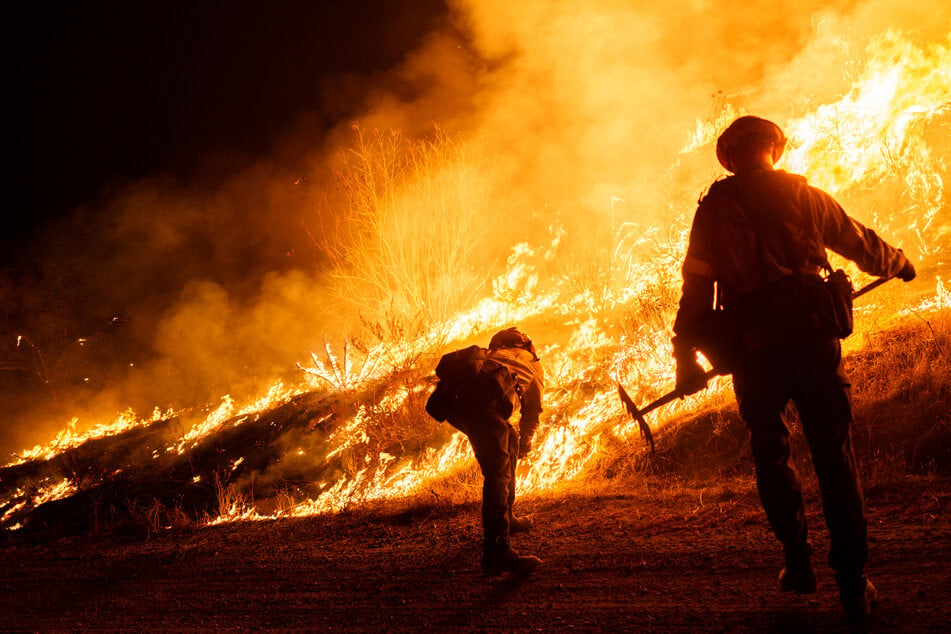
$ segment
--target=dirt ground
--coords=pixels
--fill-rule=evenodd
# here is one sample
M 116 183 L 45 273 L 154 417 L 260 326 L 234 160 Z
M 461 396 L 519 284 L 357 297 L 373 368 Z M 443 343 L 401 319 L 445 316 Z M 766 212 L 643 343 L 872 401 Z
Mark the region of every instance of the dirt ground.
M 767 529 L 751 480 L 739 478 L 716 487 L 652 484 L 614 495 L 551 494 L 522 501 L 520 509 L 534 517 L 536 530 L 512 539 L 517 549 L 543 557 L 544 565 L 529 576 L 485 578 L 479 570 L 479 510 L 476 504 L 452 507 L 419 504 L 411 508 L 349 512 L 337 515 L 164 531 L 154 536 L 115 533 L 63 538 L 39 544 L 5 543 L 0 548 L 0 628 L 7 630 L 279 630 L 418 631 L 472 630 L 795 631 L 848 631 L 829 569 L 824 566 L 828 542 L 815 495 L 809 493 L 810 519 L 820 575 L 819 592 L 806 598 L 780 593 L 775 580 L 782 557 Z M 923 475 L 869 490 L 871 553 L 868 573 L 880 589 L 881 601 L 866 629 L 873 631 L 947 631 L 951 623 L 951 480 Z

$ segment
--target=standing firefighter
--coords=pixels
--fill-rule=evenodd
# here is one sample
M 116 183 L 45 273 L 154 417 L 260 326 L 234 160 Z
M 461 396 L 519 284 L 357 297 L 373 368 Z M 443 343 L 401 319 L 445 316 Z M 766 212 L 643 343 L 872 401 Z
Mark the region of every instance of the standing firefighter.
M 515 327 L 498 332 L 492 337 L 488 350 L 475 346 L 445 355 L 437 367 L 438 384 L 426 408 L 436 420 L 445 420 L 466 434 L 472 446 L 483 476 L 482 512 L 484 535 L 482 569 L 486 574 L 496 575 L 506 572 L 530 572 L 542 562 L 538 557 L 519 555 L 509 544 L 509 535 L 532 530 L 530 518 L 514 516 L 516 466 L 518 457 L 528 452 L 542 409 L 543 373 L 533 342 Z M 518 431 L 508 420 L 517 409 L 521 412 Z
M 800 480 L 790 456 L 789 432 L 782 415 L 790 399 L 795 404 L 816 471 L 831 543 L 829 561 L 836 574 L 842 605 L 852 622 L 866 618 L 877 593 L 866 577 L 867 529 L 865 506 L 849 432 L 852 419 L 849 380 L 843 372 L 839 333 L 821 306 L 824 290 L 820 273 L 829 270 L 826 247 L 852 260 L 867 274 L 912 280 L 916 269 L 903 253 L 848 216 L 829 194 L 808 185 L 804 177 L 774 169 L 787 141 L 778 125 L 758 117 L 744 116 L 733 122 L 717 140 L 717 160 L 734 175 L 713 183 L 697 209 L 683 266 L 683 290 L 673 336 L 678 391 L 688 395 L 706 387 L 706 378 L 695 353 L 700 350 L 725 372 L 731 372 L 740 413 L 749 430 L 759 493 L 769 523 L 784 548 L 784 566 L 778 578 L 781 590 L 803 594 L 816 591 L 816 575 L 812 562 Z

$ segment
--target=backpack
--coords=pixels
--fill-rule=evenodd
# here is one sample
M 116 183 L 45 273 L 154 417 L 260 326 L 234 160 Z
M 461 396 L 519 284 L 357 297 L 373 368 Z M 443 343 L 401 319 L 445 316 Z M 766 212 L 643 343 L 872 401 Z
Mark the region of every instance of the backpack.
M 764 330 L 771 340 L 782 341 L 791 336 L 816 334 L 846 338 L 853 332 L 852 297 L 853 287 L 849 277 L 843 269 L 833 270 L 823 248 L 821 262 L 811 258 L 802 245 L 791 243 L 787 245 L 791 260 L 819 266 L 825 273 L 824 277 L 802 273 L 794 273 L 768 283 L 763 280 L 760 288 L 736 299 L 729 315 L 723 315 L 723 321 L 732 322 L 733 329 Z M 752 204 L 746 191 L 734 176 L 722 183 L 733 182 L 727 190 L 756 236 L 756 245 L 761 274 L 765 267 L 764 247 L 760 235 L 766 230 L 768 218 L 748 213 L 747 205 Z M 812 226 L 814 243 L 823 244 L 818 228 Z M 724 309 L 718 296 L 716 302 L 719 310 Z
M 441 423 L 462 410 L 481 407 L 489 408 L 506 419 L 510 417 L 518 404 L 519 390 L 516 377 L 506 366 L 488 357 L 488 351 L 477 344 L 442 355 L 436 367 L 437 385 L 426 404 L 427 413 Z

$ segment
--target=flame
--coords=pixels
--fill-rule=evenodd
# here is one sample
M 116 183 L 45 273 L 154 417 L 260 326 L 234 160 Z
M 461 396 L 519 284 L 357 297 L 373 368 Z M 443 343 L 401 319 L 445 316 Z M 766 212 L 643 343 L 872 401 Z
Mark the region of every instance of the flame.
M 53 440 L 45 445 L 38 445 L 19 454 L 16 460 L 5 466 L 12 466 L 36 459 L 48 460 L 70 449 L 78 446 L 90 440 L 116 435 L 137 427 L 147 426 L 157 421 L 169 418 L 175 414 L 172 410 L 162 411 L 156 407 L 151 417 L 140 419 L 131 408 L 119 414 L 116 419 L 108 423 L 99 423 L 81 432 L 75 431 L 79 420 L 75 417 L 59 432 Z
M 784 162 L 793 171 L 810 174 L 814 184 L 835 194 L 863 181 L 874 181 L 897 167 L 896 162 L 920 165 L 928 163 L 928 146 L 914 131 L 917 125 L 951 109 L 951 41 L 921 48 L 903 35 L 891 32 L 872 39 L 866 52 L 869 61 L 860 77 L 847 95 L 838 102 L 821 106 L 807 116 L 785 124 L 791 147 Z M 919 170 L 905 170 L 905 183 L 915 190 L 928 187 L 930 178 L 921 183 Z M 921 192 L 934 201 L 940 200 L 942 191 Z
M 506 272 L 492 283 L 493 297 L 482 300 L 474 309 L 454 316 L 438 333 L 448 340 L 467 340 L 494 327 L 557 315 L 568 316 L 573 330 L 566 345 L 548 345 L 542 352 L 548 372 L 547 415 L 538 433 L 539 441 L 529 461 L 520 470 L 518 485 L 521 492 L 545 491 L 582 473 L 612 436 L 624 441 L 637 437 L 637 425 L 622 413 L 611 378 L 633 385 L 638 399 L 652 398 L 671 388 L 673 377 L 668 330 L 643 326 L 619 336 L 608 333 L 594 316 L 596 302 L 589 288 L 575 293 L 564 284 L 545 287 L 539 283 L 539 265 L 556 258 L 561 234 L 556 230 L 552 242 L 544 247 L 521 243 L 512 249 Z M 887 178 L 901 178 L 907 205 L 915 211 L 911 229 L 924 254 L 940 253 L 941 213 L 947 209 L 939 163 L 931 154 L 925 131 L 932 119 L 951 114 L 951 56 L 947 42 L 921 47 L 900 33 L 888 33 L 870 41 L 865 52 L 866 65 L 851 89 L 839 101 L 820 105 L 805 116 L 783 123 L 791 142 L 782 167 L 808 175 L 812 183 L 842 197 Z M 474 466 L 472 455 L 459 433 L 441 450 L 431 449 L 416 461 L 396 467 L 390 458 L 366 456 L 369 462 L 354 475 L 329 485 L 317 500 L 309 500 L 291 511 L 296 515 L 338 510 L 352 503 L 419 493 L 432 479 Z M 662 267 L 645 266 L 643 251 L 657 231 L 622 223 L 613 249 L 618 281 L 607 289 L 606 304 L 615 310 L 655 289 L 662 270 L 677 270 L 686 246 L 687 230 L 676 232 L 661 257 Z M 671 403 L 654 414 L 653 426 L 661 428 L 723 396 L 730 384 L 729 378 L 718 377 L 703 395 Z M 681 153 L 709 152 L 719 131 L 742 111 L 727 103 L 713 120 L 698 123 Z M 935 295 L 906 310 L 939 310 L 951 306 L 950 295 L 938 277 Z M 359 412 L 340 437 L 337 452 L 365 439 Z M 889 230 L 906 215 L 899 209 L 873 219 Z M 440 337 L 432 336 L 416 342 L 424 349 Z M 621 197 L 610 197 L 611 215 Z
M 67 497 L 77 492 L 78 488 L 75 483 L 66 478 L 50 483 L 48 478 L 31 493 L 18 488 L 10 498 L 4 501 L 7 508 L 0 518 L 0 524 L 6 521 L 28 505 L 35 508 L 45 503 Z M 8 528 L 8 530 L 16 530 L 21 526 L 17 524 Z

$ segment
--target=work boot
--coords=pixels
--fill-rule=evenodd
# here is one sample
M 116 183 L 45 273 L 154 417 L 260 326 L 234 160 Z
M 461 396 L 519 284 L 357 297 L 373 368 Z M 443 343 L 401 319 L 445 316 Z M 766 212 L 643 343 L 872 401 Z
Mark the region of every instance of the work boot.
M 844 577 L 837 574 L 836 579 L 840 592 L 840 599 L 849 621 L 854 624 L 863 622 L 870 614 L 874 605 L 877 601 L 878 595 L 877 590 L 863 573 L 862 575 Z
M 817 588 L 817 581 L 816 572 L 812 564 L 810 553 L 794 555 L 786 554 L 785 565 L 781 570 L 778 577 L 780 588 L 783 592 L 791 592 L 797 594 L 813 594 Z
M 528 517 L 520 517 L 512 516 L 509 522 L 509 535 L 513 534 L 527 532 L 531 531 L 534 527 L 533 521 Z
M 485 545 L 482 561 L 482 569 L 485 575 L 496 576 L 505 572 L 522 573 L 530 572 L 543 562 L 537 557 L 525 555 L 519 555 L 505 540 Z

